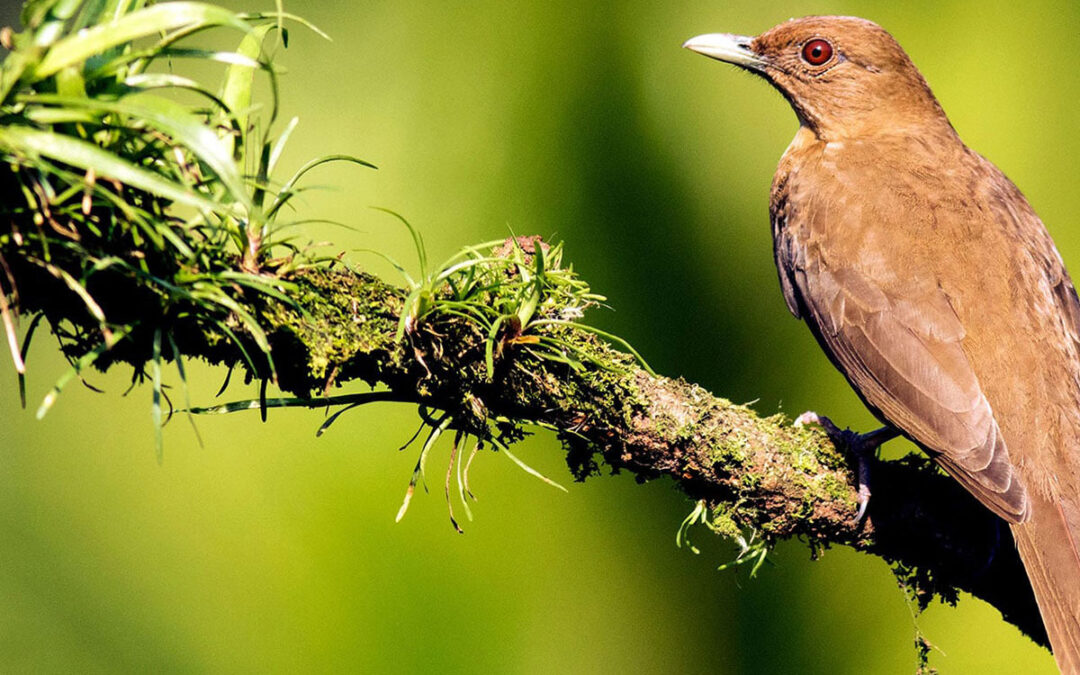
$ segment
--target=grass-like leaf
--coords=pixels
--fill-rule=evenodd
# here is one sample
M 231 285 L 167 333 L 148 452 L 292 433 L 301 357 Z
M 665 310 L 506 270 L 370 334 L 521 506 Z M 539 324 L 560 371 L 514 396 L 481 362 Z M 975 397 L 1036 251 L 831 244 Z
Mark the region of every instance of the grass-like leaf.
M 240 411 L 257 410 L 262 406 L 269 408 L 301 408 L 314 409 L 328 407 L 336 405 L 350 405 L 386 401 L 406 402 L 408 399 L 397 393 L 385 391 L 379 391 L 314 398 L 284 397 L 280 398 L 268 398 L 262 401 L 258 399 L 243 400 L 209 407 L 197 407 L 188 409 L 192 414 L 211 415 L 226 414 Z
M 115 102 L 83 98 L 77 98 L 49 95 L 38 95 L 25 98 L 30 102 L 64 105 L 67 109 L 84 107 L 88 110 L 118 113 L 162 132 L 181 142 L 212 169 L 223 185 L 229 190 L 230 196 L 248 210 L 252 205 L 239 171 L 230 154 L 216 133 L 183 106 L 164 97 L 143 93 L 135 93 Z M 107 172 L 94 168 L 103 176 L 110 176 Z M 63 162 L 62 157 L 52 157 Z
M 93 26 L 59 41 L 51 47 L 32 73 L 38 79 L 49 77 L 62 69 L 82 62 L 92 56 L 137 39 L 182 28 L 204 27 L 217 25 L 230 26 L 245 32 L 251 30 L 251 26 L 235 13 L 214 5 L 194 2 L 166 2 L 125 15 L 114 21 Z
M 163 417 L 161 404 L 162 394 L 162 372 L 161 359 L 162 331 L 160 327 L 154 330 L 152 342 L 152 353 L 150 363 L 152 387 L 152 419 L 154 426 L 156 457 L 159 464 L 163 462 L 164 451 L 163 432 Z
M 72 365 L 57 381 L 52 388 L 44 398 L 36 413 L 37 419 L 42 419 L 52 407 L 64 387 L 84 370 L 92 365 L 95 361 L 118 341 L 125 338 L 130 331 L 130 327 L 112 333 L 112 339 L 102 341 L 99 345 L 75 361 Z
M 495 438 L 491 438 L 491 442 L 496 445 L 499 451 L 504 454 L 520 468 L 527 473 L 556 488 L 564 492 L 569 492 L 566 488 L 553 480 L 545 476 L 535 469 L 528 465 L 509 450 L 506 444 Z
M 229 204 L 218 203 L 194 192 L 186 187 L 124 159 L 92 143 L 54 132 L 37 130 L 26 127 L 0 127 L 0 150 L 31 160 L 43 157 L 75 166 L 85 170 L 92 170 L 100 177 L 109 178 L 159 196 L 165 199 L 208 211 L 231 211 Z M 49 171 L 50 167 L 39 164 L 40 168 Z
M 435 443 L 441 435 L 450 425 L 453 421 L 452 415 L 446 413 L 432 427 L 420 453 L 401 506 L 395 518 L 395 522 L 400 522 L 404 517 L 407 511 L 418 482 L 424 479 L 427 458 Z

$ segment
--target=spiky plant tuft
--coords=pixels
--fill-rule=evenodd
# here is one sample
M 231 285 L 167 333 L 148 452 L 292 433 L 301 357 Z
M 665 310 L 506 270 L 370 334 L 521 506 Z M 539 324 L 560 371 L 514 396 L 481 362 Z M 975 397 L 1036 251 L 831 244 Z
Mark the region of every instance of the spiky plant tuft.
M 50 325 L 71 365 L 38 409 L 44 416 L 64 385 L 88 367 L 122 359 L 136 367 L 136 378 L 151 380 L 160 451 L 162 361 L 175 361 L 183 380 L 184 372 L 177 342 L 192 334 L 220 336 L 220 360 L 231 365 L 241 360 L 258 378 L 275 379 L 276 372 L 266 332 L 249 310 L 248 297 L 261 295 L 290 304 L 289 272 L 313 262 L 313 256 L 280 235 L 289 202 L 299 191 L 298 180 L 317 165 L 340 158 L 371 167 L 357 158 L 337 156 L 315 160 L 281 183 L 274 180 L 276 166 L 296 120 L 277 130 L 277 78 L 272 55 L 288 41 L 284 21 L 307 23 L 282 11 L 246 15 L 196 1 L 151 4 L 138 0 L 34 0 L 23 7 L 21 32 L 4 29 L 0 39 L 9 51 L 0 68 L 0 268 L 0 311 L 23 392 L 26 353 L 38 322 L 34 321 L 21 345 L 16 340 L 19 313 L 41 314 Z M 221 82 L 199 81 L 173 72 L 173 65 L 190 61 L 222 63 Z M 199 46 L 199 34 L 212 30 L 235 32 L 238 46 L 234 51 L 212 51 Z M 257 76 L 268 78 L 271 100 L 258 111 L 251 98 Z

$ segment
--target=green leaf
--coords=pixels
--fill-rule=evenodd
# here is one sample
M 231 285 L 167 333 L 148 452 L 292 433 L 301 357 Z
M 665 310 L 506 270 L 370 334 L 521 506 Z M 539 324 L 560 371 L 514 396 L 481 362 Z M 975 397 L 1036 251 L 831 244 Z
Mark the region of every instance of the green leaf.
M 528 326 L 542 298 L 543 280 L 543 276 L 536 276 L 526 288 L 526 297 L 519 307 L 517 314 L 520 323 L 523 327 Z
M 134 327 L 128 325 L 112 334 L 112 339 L 103 340 L 98 346 L 74 362 L 70 368 L 59 378 L 50 391 L 44 398 L 36 413 L 37 419 L 42 419 L 52 407 L 64 387 L 83 370 L 93 364 L 98 358 L 126 336 Z
M 266 169 L 267 175 L 271 175 L 279 159 L 289 138 L 299 122 L 299 117 L 293 117 L 288 123 L 285 128 L 276 141 L 271 151 Z
M 49 95 L 26 97 L 31 101 L 68 107 L 84 107 L 88 109 L 125 115 L 137 123 L 143 123 L 168 135 L 175 141 L 191 150 L 196 156 L 210 167 L 235 200 L 250 209 L 250 199 L 236 163 L 218 135 L 197 116 L 189 112 L 188 108 L 161 96 L 139 92 L 114 102 L 95 99 Z
M 299 398 L 293 397 L 243 400 L 215 406 L 190 408 L 182 412 L 190 412 L 194 414 L 210 415 L 225 414 L 249 410 L 257 410 L 264 406 L 268 408 L 306 408 L 311 409 L 327 407 L 337 405 L 345 405 L 350 407 L 375 402 L 410 402 L 411 398 L 389 391 L 376 391 L 315 398 Z
M 155 173 L 142 168 L 94 144 L 53 132 L 36 130 L 20 126 L 0 127 L 0 150 L 16 155 L 21 155 L 36 159 L 42 157 L 72 165 L 84 170 L 93 169 L 99 177 L 110 178 L 169 200 L 200 209 L 217 212 L 226 212 L 230 210 L 227 205 L 215 202 L 196 193 L 184 186 Z
M 420 277 L 422 281 L 426 283 L 429 279 L 427 272 L 428 268 L 428 262 L 426 248 L 422 236 L 419 231 L 400 214 L 390 209 L 382 207 L 371 207 L 375 210 L 391 215 L 406 227 L 412 237 L 420 266 Z
M 658 376 L 657 375 L 639 353 L 625 340 L 615 335 L 591 326 L 590 325 L 555 319 L 544 319 L 533 322 L 532 327 L 538 327 L 544 325 L 558 325 L 567 326 L 582 330 L 596 335 L 614 343 L 624 348 L 632 354 L 646 372 L 654 377 Z
M 248 32 L 252 28 L 233 12 L 208 4 L 193 2 L 166 2 L 125 15 L 114 21 L 93 26 L 61 40 L 52 46 L 34 70 L 33 76 L 38 79 L 49 77 L 63 68 L 80 63 L 92 56 L 136 39 L 176 29 L 216 25 L 231 26 Z
M 49 263 L 40 261 L 35 258 L 28 258 L 29 261 L 40 266 L 58 279 L 62 280 L 69 289 L 81 298 L 92 317 L 98 321 L 103 332 L 107 332 L 106 318 L 102 309 L 82 283 L 74 278 L 66 271 Z
M 477 258 L 472 258 L 444 267 L 432 280 L 432 284 L 437 284 L 464 270 L 470 270 L 477 267 L 495 264 L 502 264 L 508 266 L 513 263 L 509 259 L 497 257 L 479 257 Z
M 700 550 L 690 543 L 689 534 L 690 528 L 697 523 L 706 521 L 708 512 L 706 503 L 703 499 L 696 502 L 695 507 L 687 517 L 683 520 L 678 529 L 676 535 L 676 546 L 681 548 L 685 545 L 695 554 L 700 554 Z
M 330 426 L 344 413 L 362 404 L 360 403 L 354 403 L 349 405 L 348 405 L 329 416 L 319 427 L 316 432 L 316 437 L 321 437 Z
M 324 164 L 337 161 L 343 161 L 357 164 L 368 168 L 377 169 L 375 165 L 353 156 L 341 154 L 334 154 L 311 160 L 302 166 L 284 185 L 278 193 L 276 200 L 267 213 L 267 219 L 271 218 L 288 200 L 294 192 L 295 186 L 300 179 L 308 172 L 317 167 Z
M 99 116 L 85 110 L 72 110 L 64 108 L 59 108 L 35 106 L 27 106 L 22 113 L 30 121 L 42 125 L 52 125 L 78 123 L 95 123 L 99 122 Z
M 181 383 L 185 406 L 186 415 L 194 433 L 199 446 L 203 448 L 203 441 L 194 420 L 191 410 L 190 392 L 183 358 L 174 339 L 170 333 L 166 333 L 170 346 L 171 352 L 176 364 Z
M 535 470 L 513 454 L 504 443 L 492 437 L 491 441 L 498 447 L 499 451 L 503 453 L 523 470 L 527 473 L 556 488 L 565 492 L 569 492 L 566 488 Z
M 357 252 L 374 254 L 388 263 L 392 266 L 401 274 L 409 288 L 413 290 L 418 290 L 419 285 L 407 272 L 403 266 L 390 256 L 374 249 L 363 248 L 353 250 Z
M 485 362 L 487 374 L 489 380 L 494 377 L 494 351 L 497 334 L 503 323 L 506 318 L 505 316 L 499 316 L 492 324 L 485 339 Z
M 409 484 L 402 504 L 395 518 L 395 522 L 400 522 L 406 514 L 417 483 L 424 477 L 426 461 L 432 447 L 445 430 L 449 427 L 454 419 L 450 414 L 446 413 L 431 430 L 422 449 Z
M 151 414 L 154 427 L 156 456 L 159 464 L 163 463 L 163 418 L 161 405 L 162 389 L 161 349 L 162 337 L 162 329 L 158 326 L 154 331 L 152 343 L 152 353 L 150 363 L 152 386 L 152 407 Z
M 277 19 L 276 25 L 280 27 L 284 20 L 289 20 L 298 23 L 312 31 L 321 37 L 329 41 L 333 41 L 331 37 L 314 24 L 300 16 L 278 10 L 274 12 L 263 12 L 243 13 L 238 16 L 246 21 L 251 21 L 265 19 Z M 287 35 L 286 31 L 282 29 L 283 35 Z
M 266 24 L 255 28 L 244 37 L 237 49 L 237 53 L 250 60 L 249 64 L 234 64 L 228 68 L 222 88 L 221 99 L 225 105 L 227 114 L 234 116 L 241 134 L 240 147 L 247 147 L 245 141 L 248 131 L 248 117 L 250 113 L 255 70 L 260 66 L 260 57 L 262 53 L 262 44 L 268 32 L 278 27 L 274 24 Z M 237 140 L 230 135 L 225 138 L 230 156 L 234 154 L 234 148 Z M 268 124 L 273 123 L 272 118 Z
M 459 453 L 456 463 L 455 461 L 456 468 L 458 491 L 459 498 L 464 508 L 467 517 L 469 521 L 473 521 L 473 515 L 467 499 L 469 495 L 463 479 L 462 466 L 463 462 Z M 455 452 L 460 452 L 460 447 L 455 443 Z M 471 453 L 469 458 L 470 462 L 473 456 Z M 478 439 L 475 443 L 479 443 Z
M 27 330 L 21 346 L 20 355 L 22 362 L 25 364 L 34 333 L 37 327 L 45 314 L 39 313 L 34 316 Z M 19 391 L 21 407 L 26 409 L 26 381 L 25 372 L 19 372 L 18 377 Z

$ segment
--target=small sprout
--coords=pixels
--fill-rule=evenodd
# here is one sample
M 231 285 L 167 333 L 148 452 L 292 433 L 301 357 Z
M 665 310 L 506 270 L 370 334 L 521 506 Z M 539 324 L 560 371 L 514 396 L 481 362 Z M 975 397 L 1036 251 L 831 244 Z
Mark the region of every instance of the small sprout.
M 442 418 L 429 423 L 431 430 L 422 448 L 407 489 L 405 497 L 394 521 L 400 523 L 407 510 L 418 482 L 425 480 L 425 469 L 428 456 L 435 443 L 441 435 L 453 423 L 453 418 L 449 413 L 445 413 Z
M 458 457 L 460 444 L 464 436 L 463 432 L 458 432 L 455 436 L 450 455 L 445 479 L 444 492 L 450 521 L 455 530 L 460 534 L 465 533 L 455 519 L 453 513 L 453 507 L 451 499 L 450 490 L 451 479 L 454 473 L 455 464 Z M 458 476 L 460 489 L 460 470 Z
M 542 474 L 528 465 L 509 451 L 507 445 L 497 439 L 493 438 L 491 440 L 494 445 L 520 468 L 527 473 L 556 488 L 564 492 L 569 492 L 566 488 Z
M 755 577 L 762 566 L 766 561 L 770 549 L 765 541 L 757 537 L 757 530 L 751 530 L 749 536 L 736 535 L 735 540 L 741 549 L 735 559 L 720 565 L 717 569 L 721 571 L 740 566 L 750 565 L 750 577 Z
M 405 496 L 395 518 L 395 522 L 400 522 L 404 517 L 407 511 L 415 490 L 415 479 L 411 480 L 407 488 Z
M 419 324 L 439 315 L 461 319 L 486 336 L 484 357 L 487 377 L 494 380 L 497 362 L 503 357 L 506 346 L 521 347 L 515 353 L 515 360 L 565 364 L 582 373 L 586 363 L 602 368 L 611 368 L 590 354 L 590 342 L 575 335 L 578 331 L 596 336 L 630 352 L 647 372 L 653 374 L 647 363 L 625 340 L 579 321 L 586 309 L 604 302 L 603 296 L 597 295 L 568 267 L 562 265 L 563 244 L 549 245 L 537 237 L 510 237 L 487 254 L 483 250 L 493 242 L 463 249 L 436 268 L 428 269 L 426 251 L 419 231 L 398 214 L 388 211 L 406 226 L 413 238 L 421 269 L 418 281 L 408 275 L 401 266 L 385 256 L 404 276 L 410 288 L 399 317 L 396 340 L 410 336 L 414 357 L 431 373 L 421 344 L 413 343 L 411 336 L 419 334 Z
M 700 550 L 689 542 L 689 529 L 693 526 L 700 523 L 707 523 L 708 519 L 708 509 L 705 500 L 701 499 L 696 502 L 694 508 L 691 512 L 682 522 L 676 533 L 676 545 L 681 549 L 684 545 L 688 548 L 695 554 L 700 554 Z

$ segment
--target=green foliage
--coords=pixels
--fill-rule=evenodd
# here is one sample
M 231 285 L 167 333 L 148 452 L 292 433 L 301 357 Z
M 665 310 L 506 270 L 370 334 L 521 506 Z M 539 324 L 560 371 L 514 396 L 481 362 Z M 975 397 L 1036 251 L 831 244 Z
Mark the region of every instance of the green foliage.
M 234 346 L 231 359 L 243 359 L 251 372 L 273 379 L 277 375 L 265 330 L 249 309 L 250 299 L 262 295 L 288 304 L 291 286 L 283 277 L 316 258 L 283 236 L 285 207 L 299 191 L 298 180 L 313 167 L 336 158 L 372 166 L 352 157 L 330 157 L 311 162 L 277 188 L 271 177 L 296 119 L 276 136 L 273 129 L 278 107 L 273 48 L 287 42 L 286 13 L 242 14 L 200 2 L 168 2 L 149 6 L 137 0 L 39 0 L 27 3 L 22 16 L 25 31 L 2 36 L 10 51 L 0 68 L 0 152 L 5 163 L 0 182 L 4 197 L 0 230 L 0 263 L 7 275 L 0 283 L 0 305 L 12 357 L 21 378 L 30 335 L 20 349 L 15 340 L 19 292 L 14 280 L 34 267 L 61 282 L 93 321 L 78 321 L 70 308 L 39 302 L 72 365 L 39 407 L 39 417 L 50 408 L 61 388 L 83 369 L 102 362 L 125 337 L 140 343 L 128 355 L 141 378 L 149 366 L 159 453 L 162 398 L 162 361 L 180 359 L 172 331 L 185 320 L 217 333 Z M 192 37 L 212 29 L 229 29 L 241 35 L 236 51 L 209 51 L 195 44 Z M 177 63 L 200 62 L 225 64 L 220 84 L 192 79 L 172 72 Z M 261 107 L 251 100 L 257 73 L 270 81 L 271 101 Z M 128 288 L 130 308 L 96 289 Z
M 291 118 L 278 133 L 278 76 L 273 63 L 275 49 L 288 43 L 284 20 L 306 22 L 282 11 L 246 15 L 201 2 L 144 3 L 137 0 L 38 0 L 25 6 L 23 32 L 2 36 L 11 51 L 0 68 L 0 152 L 6 164 L 0 179 L 5 196 L 0 234 L 0 264 L 8 274 L 0 282 L 0 307 L 12 357 L 21 378 L 32 329 L 21 347 L 15 338 L 19 311 L 40 312 L 49 323 L 71 365 L 38 407 L 39 418 L 51 408 L 63 387 L 88 368 L 123 360 L 135 366 L 135 379 L 149 381 L 158 458 L 162 456 L 162 427 L 173 411 L 164 382 L 164 364 L 175 361 L 189 414 L 300 405 L 314 407 L 309 399 L 266 398 L 266 383 L 278 379 L 269 335 L 279 328 L 259 304 L 287 307 L 304 320 L 294 273 L 327 263 L 309 250 L 297 246 L 283 233 L 298 222 L 285 220 L 307 174 L 327 162 L 343 161 L 373 167 L 361 159 L 337 154 L 310 160 L 282 182 L 273 179 L 284 148 L 299 120 Z M 596 337 L 620 345 L 652 372 L 632 347 L 620 338 L 579 322 L 586 309 L 604 302 L 563 260 L 563 249 L 529 237 L 467 247 L 438 266 L 430 266 L 422 235 L 401 216 L 386 210 L 411 232 L 420 267 L 415 277 L 394 261 L 408 286 L 396 338 L 425 370 L 438 353 L 428 353 L 431 326 L 449 323 L 483 337 L 485 371 L 477 380 L 492 383 L 504 367 L 536 376 L 547 367 L 579 373 L 625 368 L 628 361 L 597 358 Z M 520 460 L 508 447 L 523 435 L 517 421 L 489 419 L 479 398 L 469 397 L 457 409 L 420 409 L 426 433 L 400 514 L 404 514 L 437 440 L 449 430 L 455 435 L 445 489 L 449 506 L 452 473 L 460 473 L 458 493 L 468 515 L 468 467 L 477 450 L 486 446 L 501 453 L 525 471 L 560 488 Z M 217 360 L 263 381 L 259 400 L 199 410 L 190 406 L 181 356 L 185 339 L 220 342 Z M 26 268 L 56 281 L 55 287 L 21 302 L 16 280 L 28 279 Z M 209 30 L 235 32 L 239 42 L 233 51 L 208 50 L 194 39 Z M 369 395 L 320 400 L 317 405 L 343 405 L 318 428 L 321 435 L 345 410 L 381 397 Z M 221 64 L 220 82 L 195 79 L 174 70 L 182 64 Z M 265 77 L 270 101 L 255 101 L 256 80 Z M 473 451 L 462 470 L 460 445 L 474 438 Z
M 561 243 L 551 246 L 537 237 L 516 237 L 465 247 L 429 273 L 426 247 L 418 230 L 397 213 L 382 209 L 399 220 L 409 231 L 413 239 L 420 267 L 420 279 L 416 280 L 397 262 L 387 258 L 403 276 L 410 290 L 399 324 L 397 339 L 414 333 L 419 322 L 426 317 L 454 316 L 474 326 L 485 336 L 485 362 L 489 379 L 495 375 L 495 362 L 507 345 L 522 346 L 527 355 L 538 359 L 566 364 L 579 373 L 585 369 L 585 364 L 604 369 L 612 365 L 597 360 L 578 344 L 559 336 L 558 328 L 572 328 L 595 334 L 619 345 L 632 354 L 647 372 L 655 374 L 641 356 L 625 340 L 579 321 L 587 309 L 603 302 L 606 298 L 592 292 L 590 286 L 575 273 L 572 265 L 563 267 L 563 247 Z
M 681 523 L 676 534 L 676 546 L 689 548 L 695 554 L 699 554 L 700 550 L 690 542 L 689 532 L 695 525 L 703 525 L 715 533 L 733 541 L 738 545 L 738 551 L 735 558 L 718 566 L 718 570 L 749 566 L 750 576 L 755 577 L 764 564 L 771 549 L 770 543 L 753 529 L 740 529 L 726 514 L 725 509 L 731 509 L 730 505 L 710 511 L 706 501 L 702 499 L 696 502 L 691 512 Z
M 604 301 L 569 266 L 563 266 L 563 246 L 544 243 L 537 237 L 519 237 L 467 247 L 434 268 L 430 267 L 422 235 L 400 215 L 382 209 L 408 228 L 413 240 L 420 270 L 417 276 L 409 274 L 403 265 L 376 251 L 399 270 L 407 286 L 407 295 L 401 305 L 395 342 L 404 342 L 416 363 L 426 371 L 420 385 L 435 381 L 434 371 L 454 370 L 455 385 L 465 391 L 458 400 L 425 401 L 418 407 L 422 422 L 417 438 L 427 430 L 397 518 L 405 516 L 418 484 L 426 484 L 426 466 L 436 443 L 448 431 L 455 432 L 444 487 L 452 527 L 462 531 L 452 512 L 451 486 L 454 473 L 459 474 L 457 496 L 471 520 L 468 468 L 479 450 L 487 448 L 502 454 L 522 470 L 559 489 L 566 489 L 526 464 L 508 447 L 525 436 L 520 425 L 530 421 L 491 416 L 481 400 L 468 388 L 489 385 L 513 370 L 535 383 L 560 371 L 582 376 L 608 371 L 625 374 L 634 361 L 620 352 L 614 361 L 609 353 L 597 349 L 597 335 L 626 346 L 628 351 L 637 354 L 623 340 L 578 322 L 588 308 Z M 316 432 L 320 436 L 348 410 L 369 402 L 388 400 L 380 391 L 352 395 L 248 400 L 189 411 L 194 413 L 215 414 L 278 407 L 342 407 L 328 417 Z M 445 331 L 477 336 L 483 350 L 483 369 L 470 373 L 472 364 L 447 360 L 440 345 Z M 473 449 L 462 469 L 461 448 L 471 440 Z M 390 400 L 424 400 L 420 390 L 413 399 L 390 395 Z

